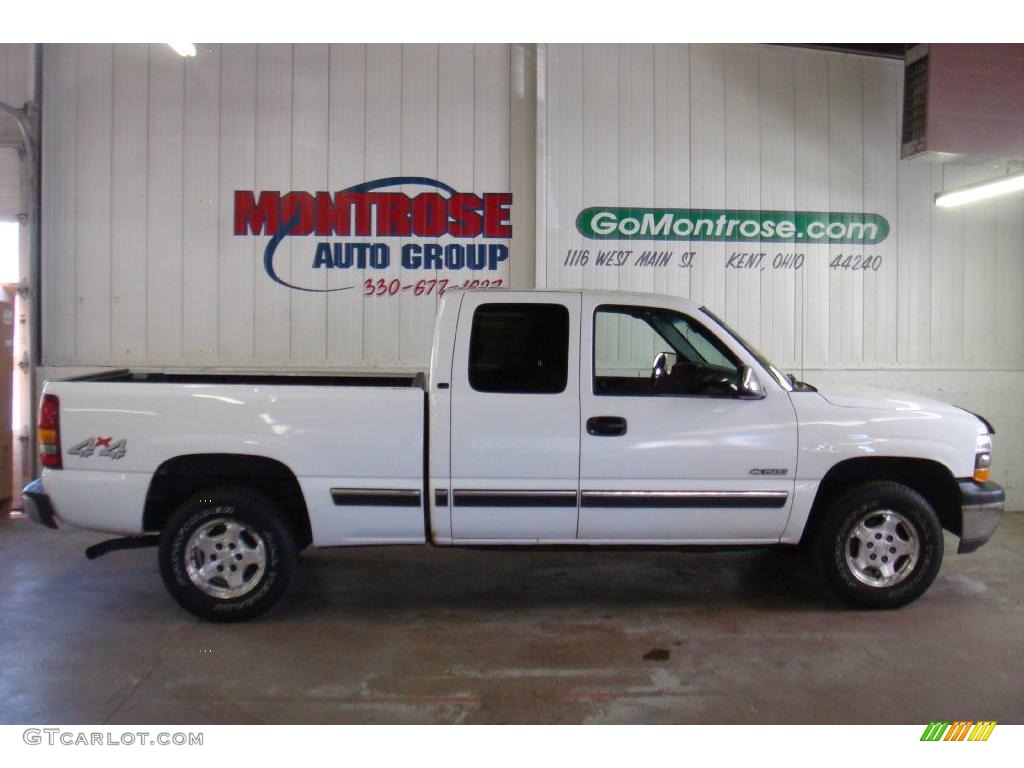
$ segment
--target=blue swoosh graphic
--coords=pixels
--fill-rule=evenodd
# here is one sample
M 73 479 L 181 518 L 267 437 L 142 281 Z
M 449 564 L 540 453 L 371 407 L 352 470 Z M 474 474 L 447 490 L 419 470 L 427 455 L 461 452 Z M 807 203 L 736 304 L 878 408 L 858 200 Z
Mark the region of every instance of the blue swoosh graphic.
M 283 286 L 296 290 L 308 292 L 335 292 L 353 289 L 354 285 L 330 289 L 311 288 L 294 285 L 280 278 L 276 273 L 273 266 L 273 260 L 277 248 L 284 238 L 292 232 L 298 224 L 300 219 L 300 213 L 296 212 L 294 216 L 283 224 L 267 244 L 264 254 L 264 266 L 266 274 L 275 282 Z M 400 177 L 389 177 L 370 181 L 355 185 L 340 191 L 348 193 L 362 193 L 389 186 L 395 186 L 403 184 L 429 186 L 437 188 L 447 192 L 451 195 L 457 194 L 457 190 L 442 182 L 425 177 L 404 176 Z
M 334 292 L 353 289 L 353 286 L 328 289 L 311 288 L 294 285 L 280 278 L 274 271 L 273 260 L 276 249 L 282 240 L 298 225 L 301 213 L 297 213 L 283 225 L 267 244 L 264 255 L 264 267 L 267 274 L 273 281 L 283 286 L 296 290 L 311 292 Z
M 406 176 L 389 177 L 358 184 L 340 191 L 350 193 L 361 193 L 388 186 L 407 185 L 421 185 L 434 187 L 446 191 L 451 195 L 458 194 L 457 190 L 446 184 L 437 180 L 426 177 Z

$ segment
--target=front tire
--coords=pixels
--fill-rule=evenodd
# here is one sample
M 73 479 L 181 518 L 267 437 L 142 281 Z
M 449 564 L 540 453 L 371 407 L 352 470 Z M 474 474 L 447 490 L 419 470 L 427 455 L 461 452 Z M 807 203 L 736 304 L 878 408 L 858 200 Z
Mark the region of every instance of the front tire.
M 242 621 L 262 614 L 277 602 L 285 590 L 293 573 L 296 556 L 294 539 L 276 504 L 263 494 L 246 488 L 220 487 L 198 493 L 181 504 L 173 514 L 160 535 L 159 564 L 164 583 L 173 598 L 184 608 L 195 615 L 211 621 Z
M 892 481 L 873 481 L 856 486 L 834 500 L 826 511 L 815 540 L 814 551 L 819 569 L 836 592 L 848 603 L 865 608 L 895 608 L 908 604 L 922 595 L 936 578 L 942 562 L 944 545 L 941 525 L 935 511 L 923 496 L 907 486 Z

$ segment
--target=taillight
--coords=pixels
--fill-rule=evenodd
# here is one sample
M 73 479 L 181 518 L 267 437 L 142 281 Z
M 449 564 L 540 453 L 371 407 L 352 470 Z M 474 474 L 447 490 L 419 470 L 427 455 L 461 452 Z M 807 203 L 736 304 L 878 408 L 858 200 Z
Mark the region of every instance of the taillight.
M 44 467 L 61 470 L 62 466 L 60 435 L 59 400 L 56 395 L 48 394 L 43 396 L 38 413 L 37 436 L 39 448 L 40 463 Z

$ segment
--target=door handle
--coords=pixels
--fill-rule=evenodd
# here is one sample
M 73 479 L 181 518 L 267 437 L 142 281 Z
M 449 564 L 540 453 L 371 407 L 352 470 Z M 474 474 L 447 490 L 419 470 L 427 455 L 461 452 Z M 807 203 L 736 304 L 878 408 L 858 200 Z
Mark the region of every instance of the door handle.
M 595 436 L 621 436 L 626 434 L 627 430 L 627 422 L 625 418 L 614 416 L 596 416 L 588 419 L 586 425 L 588 434 Z

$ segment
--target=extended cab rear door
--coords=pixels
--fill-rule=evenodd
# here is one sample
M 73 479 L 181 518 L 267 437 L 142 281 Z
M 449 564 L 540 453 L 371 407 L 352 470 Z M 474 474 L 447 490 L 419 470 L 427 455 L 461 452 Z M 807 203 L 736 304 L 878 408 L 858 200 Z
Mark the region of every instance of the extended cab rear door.
M 580 433 L 579 393 L 580 325 L 581 299 L 580 294 L 506 293 L 469 293 L 462 300 L 457 326 L 451 387 L 451 516 L 454 541 L 573 541 L 577 534 Z

